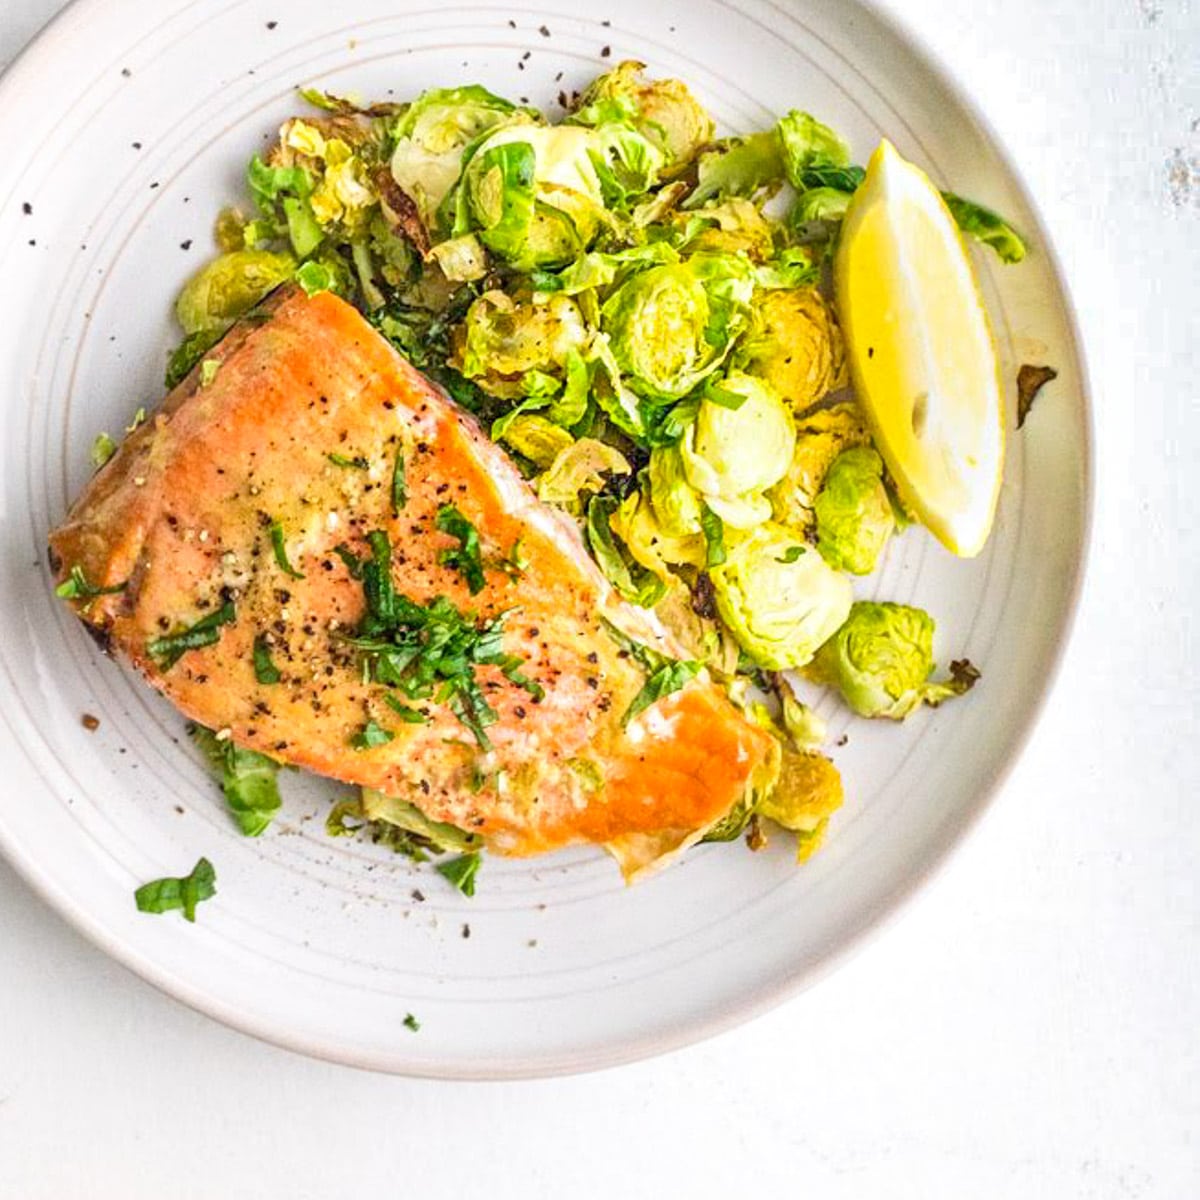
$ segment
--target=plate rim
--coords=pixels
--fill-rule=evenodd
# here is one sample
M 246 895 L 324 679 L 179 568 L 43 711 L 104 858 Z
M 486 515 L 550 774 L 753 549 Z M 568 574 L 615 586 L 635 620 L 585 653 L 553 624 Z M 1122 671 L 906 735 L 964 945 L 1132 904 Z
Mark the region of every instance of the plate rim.
M 1081 476 L 1080 530 L 1070 582 L 1064 592 L 1061 631 L 1039 691 L 1011 739 L 1010 752 L 927 852 L 926 863 L 880 897 L 852 930 L 816 960 L 787 970 L 764 991 L 721 1003 L 669 1033 L 651 1033 L 596 1050 L 578 1051 L 558 1061 L 499 1061 L 486 1069 L 420 1066 L 327 1045 L 235 1010 L 218 996 L 176 975 L 106 928 L 56 888 L 52 875 L 11 841 L 0 823 L 0 851 L 19 877 L 51 910 L 114 962 L 174 1000 L 241 1033 L 293 1053 L 355 1069 L 412 1078 L 458 1081 L 496 1081 L 561 1077 L 604 1070 L 660 1056 L 703 1042 L 772 1011 L 837 970 L 911 910 L 912 901 L 938 878 L 979 827 L 1017 767 L 1060 684 L 1067 652 L 1075 638 L 1094 551 L 1096 511 L 1096 418 L 1089 358 L 1071 282 L 1038 201 L 1007 145 L 958 74 L 909 22 L 879 0 L 854 0 L 940 81 L 977 128 L 1031 216 L 1032 231 L 1061 294 L 1063 316 L 1077 373 L 1080 402 Z M 29 77 L 53 65 L 59 40 L 71 30 L 85 29 L 93 14 L 107 8 L 111 0 L 69 0 L 0 72 L 0 104 Z M 789 7 L 802 5 L 804 0 L 771 0 Z

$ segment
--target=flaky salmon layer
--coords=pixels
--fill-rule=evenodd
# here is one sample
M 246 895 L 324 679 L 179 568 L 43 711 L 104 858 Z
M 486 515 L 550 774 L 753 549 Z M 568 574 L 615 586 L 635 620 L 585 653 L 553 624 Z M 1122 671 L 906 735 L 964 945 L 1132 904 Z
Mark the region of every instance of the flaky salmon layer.
M 618 598 L 591 560 L 572 521 L 539 502 L 506 455 L 345 303 L 331 294 L 284 290 L 208 355 L 211 365 L 182 383 L 97 474 L 49 542 L 61 579 L 77 567 L 92 588 L 126 586 L 118 593 L 75 599 L 76 612 L 190 719 L 283 762 L 410 801 L 430 817 L 481 835 L 494 851 L 525 856 L 580 842 L 608 844 L 631 861 L 678 848 L 726 813 L 772 765 L 778 751 L 772 736 L 750 723 L 703 674 L 625 723 L 621 719 L 645 682 L 645 671 L 606 626 L 672 657 L 677 650 L 650 615 Z M 381 530 L 390 542 L 395 592 L 425 607 L 439 597 L 481 620 L 504 616 L 503 650 L 521 659 L 522 686 L 493 665 L 478 666 L 475 677 L 496 717 L 483 748 L 448 704 L 432 697 L 410 702 L 421 723 L 402 720 L 384 698 L 387 689 L 364 675 L 361 651 L 348 639 L 365 616 L 364 586 L 352 563 L 370 556 L 367 535 Z M 478 530 L 485 568 L 483 589 L 472 595 L 461 570 L 439 559 L 460 542 L 437 527 L 437 515 L 450 503 Z M 155 642 L 216 613 L 227 616 L 214 643 L 188 650 L 167 666 Z M 255 668 L 255 640 L 278 672 L 278 682 L 261 682 Z M 405 497 L 398 506 L 392 484 L 397 455 L 402 455 Z M 363 747 L 362 730 L 372 724 L 391 739 Z M 500 569 L 518 544 L 522 568 Z

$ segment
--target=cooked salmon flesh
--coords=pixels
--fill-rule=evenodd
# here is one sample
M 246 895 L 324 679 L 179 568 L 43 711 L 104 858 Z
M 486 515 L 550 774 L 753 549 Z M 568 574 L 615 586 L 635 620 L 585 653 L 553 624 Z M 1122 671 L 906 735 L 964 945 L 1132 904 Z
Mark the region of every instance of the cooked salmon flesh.
M 331 294 L 285 289 L 229 334 L 96 475 L 49 542 L 59 578 L 85 581 L 72 604 L 105 645 L 130 662 L 190 719 L 280 761 L 412 802 L 429 817 L 477 834 L 496 852 L 525 856 L 580 842 L 606 844 L 628 868 L 695 840 L 742 799 L 778 753 L 773 737 L 747 720 L 703 671 L 628 717 L 656 664 L 682 657 L 650 613 L 621 601 L 593 563 L 572 520 L 539 502 L 506 454 L 347 304 Z

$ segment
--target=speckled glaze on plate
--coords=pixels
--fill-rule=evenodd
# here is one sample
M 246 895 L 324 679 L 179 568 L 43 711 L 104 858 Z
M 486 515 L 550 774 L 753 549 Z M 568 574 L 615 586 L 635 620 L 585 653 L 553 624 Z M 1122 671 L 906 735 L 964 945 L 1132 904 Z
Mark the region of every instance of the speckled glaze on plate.
M 245 1031 L 309 1054 L 384 1071 L 457 1078 L 530 1076 L 600 1068 L 677 1047 L 759 1013 L 815 978 L 912 892 L 976 818 L 1018 753 L 1059 659 L 1078 593 L 1091 499 L 1086 385 L 1065 288 L 1016 173 L 944 71 L 869 7 L 844 0 L 611 0 L 584 17 L 568 2 L 427 5 L 420 0 L 288 0 L 165 0 L 153 6 L 77 0 L 0 81 L 0 265 L 7 296 L 0 337 L 0 770 L 0 846 L 37 891 L 107 952 L 177 998 Z M 296 106 L 295 85 L 402 100 L 429 86 L 474 81 L 557 112 L 556 100 L 625 56 L 688 81 L 729 132 L 762 128 L 787 107 L 808 108 L 847 135 L 861 160 L 883 134 L 946 186 L 994 205 L 1030 235 L 1032 255 L 1018 268 L 979 258 L 1010 388 L 1020 361 L 1049 362 L 1060 371 L 1011 445 L 996 528 L 984 554 L 969 563 L 952 559 L 918 528 L 897 540 L 858 594 L 918 603 L 937 616 L 939 660 L 968 655 L 985 673 L 972 696 L 899 725 L 855 721 L 828 696 L 821 700 L 850 796 L 821 855 L 798 871 L 783 840 L 758 856 L 735 846 L 700 847 L 678 866 L 628 890 L 602 852 L 579 849 L 536 861 L 487 860 L 473 901 L 454 893 L 438 876 L 375 847 L 326 837 L 323 817 L 338 785 L 288 776 L 284 814 L 263 839 L 241 838 L 172 710 L 129 673 L 103 657 L 51 593 L 44 537 L 87 477 L 90 441 L 158 400 L 174 292 L 210 248 L 212 216 L 239 192 L 244 161 Z M 217 865 L 219 893 L 194 924 L 136 913 L 131 892 L 145 879 L 186 872 L 202 853 Z

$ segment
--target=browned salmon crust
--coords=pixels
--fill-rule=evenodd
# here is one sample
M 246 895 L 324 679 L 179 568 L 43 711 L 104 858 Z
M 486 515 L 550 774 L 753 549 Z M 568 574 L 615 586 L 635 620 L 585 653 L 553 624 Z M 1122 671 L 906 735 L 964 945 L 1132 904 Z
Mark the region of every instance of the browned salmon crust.
M 195 371 L 99 472 L 49 542 L 62 579 L 76 566 L 93 586 L 127 585 L 121 593 L 73 601 L 79 615 L 188 717 L 278 760 L 411 801 L 432 818 L 481 834 L 497 852 L 529 855 L 577 842 L 607 843 L 650 835 L 667 847 L 726 814 L 777 751 L 772 737 L 747 721 L 716 686 L 700 676 L 623 727 L 621 718 L 646 679 L 643 670 L 604 628 L 604 619 L 666 654 L 676 650 L 647 613 L 621 602 L 595 567 L 571 521 L 539 502 L 504 453 L 342 300 L 286 288 L 210 353 L 205 387 Z M 343 640 L 365 614 L 363 588 L 334 549 L 341 543 L 364 558 L 371 530 L 387 531 L 395 590 L 423 605 L 440 596 L 486 619 L 509 610 L 503 647 L 545 691 L 539 701 L 492 666 L 479 667 L 479 681 L 498 716 L 485 754 L 445 703 L 417 702 L 428 723 L 406 724 L 382 701 L 382 687 L 363 680 L 356 651 Z M 486 562 L 501 559 L 519 541 L 527 566 L 515 577 L 489 567 L 483 591 L 470 596 L 461 573 L 439 562 L 439 552 L 459 544 L 434 524 L 444 504 L 452 502 L 479 531 Z M 165 670 L 148 650 L 151 641 L 188 626 L 229 602 L 235 613 L 214 644 L 191 650 Z M 256 636 L 268 645 L 280 682 L 259 683 L 252 663 Z M 396 512 L 390 480 L 397 451 L 406 457 L 407 502 Z M 350 742 L 370 720 L 394 735 L 386 744 L 358 750 Z M 269 531 L 277 525 L 294 578 L 277 559 Z

